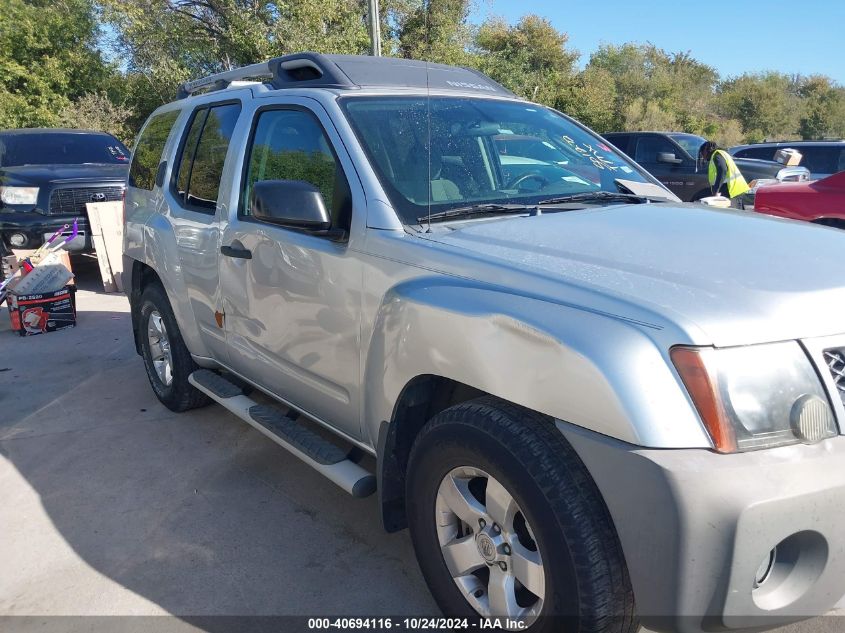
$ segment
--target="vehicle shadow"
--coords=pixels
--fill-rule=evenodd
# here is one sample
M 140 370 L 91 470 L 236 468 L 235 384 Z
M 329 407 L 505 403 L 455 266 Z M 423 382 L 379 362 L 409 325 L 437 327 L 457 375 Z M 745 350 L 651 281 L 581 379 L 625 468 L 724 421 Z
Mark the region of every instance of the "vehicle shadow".
M 200 630 L 227 631 L 242 627 L 228 616 L 332 615 L 365 616 L 438 613 L 418 572 L 407 532 L 388 536 L 381 527 L 375 499 L 355 500 L 220 407 L 211 406 L 182 414 L 172 413 L 156 401 L 131 340 L 128 307 L 125 297 L 93 291 L 97 284 L 78 271 L 78 327 L 23 339 L 9 331 L 8 319 L 0 315 L 0 521 L 5 536 L 0 542 L 0 616 L 131 615 L 172 615 Z M 90 624 L 93 630 L 114 630 L 117 621 Z M 79 623 L 62 622 L 60 629 L 86 628 Z M 262 622 L 248 620 L 251 631 Z M 158 617 L 155 631 L 167 623 Z M 269 619 L 274 630 L 285 630 Z

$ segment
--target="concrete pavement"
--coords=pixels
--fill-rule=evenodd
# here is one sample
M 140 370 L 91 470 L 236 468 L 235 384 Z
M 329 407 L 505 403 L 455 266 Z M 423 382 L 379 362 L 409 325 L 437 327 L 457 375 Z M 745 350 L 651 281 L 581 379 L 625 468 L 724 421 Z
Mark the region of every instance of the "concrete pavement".
M 393 615 L 438 613 L 417 568 L 407 531 L 389 536 L 381 530 L 375 499 L 355 500 L 220 407 L 214 406 L 174 415 L 156 401 L 131 341 L 127 299 L 97 292 L 98 278 L 95 260 L 74 263 L 82 288 L 78 294 L 78 328 L 24 339 L 11 334 L 5 313 L 0 318 L 0 616 L 40 616 L 18 620 L 0 620 L 21 630 L 97 630 L 115 630 L 119 621 L 111 621 L 107 629 L 97 628 L 98 620 L 54 620 L 43 616 L 174 615 L 182 619 L 123 619 L 122 630 L 209 630 L 216 627 L 194 617 L 210 615 Z M 840 618 L 822 618 L 789 628 L 792 633 L 815 633 L 838 630 Z

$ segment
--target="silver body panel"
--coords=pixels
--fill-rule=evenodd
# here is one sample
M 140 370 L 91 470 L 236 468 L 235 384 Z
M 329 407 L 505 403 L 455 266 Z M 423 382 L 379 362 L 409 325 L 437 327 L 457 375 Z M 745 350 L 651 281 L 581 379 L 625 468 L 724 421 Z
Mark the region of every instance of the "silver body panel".
M 801 339 L 831 396 L 842 429 L 845 411 L 818 356 L 830 342 L 843 345 L 845 294 L 839 258 L 845 247 L 845 233 L 759 215 L 672 204 L 619 205 L 540 216 L 474 220 L 421 232 L 402 224 L 337 103 L 338 91 L 325 89 L 275 90 L 255 85 L 187 99 L 165 107 L 183 109 L 164 151 L 169 182 L 179 138 L 192 109 L 202 103 L 240 98 L 243 108 L 228 153 L 215 216 L 182 210 L 167 190 L 128 190 L 125 255 L 152 268 L 163 282 L 187 347 L 200 365 L 224 367 L 368 451 L 376 454 L 380 425 L 391 421 L 403 390 L 415 377 L 436 374 L 554 417 L 595 478 L 613 516 L 638 598 L 655 616 L 722 614 L 728 626 L 746 626 L 739 616 L 759 613 L 742 598 L 748 566 L 772 546 L 787 521 L 763 530 L 753 508 L 758 501 L 778 510 L 812 516 L 839 557 L 820 590 L 797 605 L 810 613 L 832 606 L 845 590 L 831 574 L 839 573 L 844 545 L 832 528 L 843 516 L 845 482 L 840 475 L 823 482 L 826 470 L 840 463 L 843 439 L 736 456 L 718 455 L 668 356 L 674 345 L 731 346 Z M 270 105 L 295 105 L 313 112 L 326 130 L 352 189 L 353 219 L 347 244 L 237 218 L 244 153 L 256 109 Z M 697 495 L 707 483 L 718 487 L 706 501 L 711 509 L 735 487 L 735 477 L 772 476 L 783 463 L 800 483 L 789 493 L 766 481 L 737 496 L 727 512 L 711 514 L 706 533 L 694 525 Z M 673 550 L 637 549 L 652 525 L 644 519 L 654 509 L 626 501 L 624 490 L 658 481 L 662 497 L 628 495 L 640 503 L 659 503 L 681 529 Z M 731 572 L 723 578 L 692 571 L 692 546 L 714 554 Z M 220 246 L 237 242 L 254 253 L 250 261 L 220 257 Z M 700 618 L 677 626 L 698 631 Z M 678 582 L 652 583 L 659 573 Z M 826 511 L 813 503 L 837 501 Z M 226 315 L 220 328 L 215 312 Z

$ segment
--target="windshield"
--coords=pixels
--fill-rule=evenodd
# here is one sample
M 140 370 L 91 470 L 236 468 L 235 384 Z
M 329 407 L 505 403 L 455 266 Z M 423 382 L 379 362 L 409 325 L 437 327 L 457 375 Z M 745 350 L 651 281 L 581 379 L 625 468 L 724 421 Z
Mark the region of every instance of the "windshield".
M 0 168 L 27 165 L 96 163 L 101 164 L 128 164 L 129 152 L 125 146 L 112 136 L 106 134 L 62 133 L 51 132 L 42 134 L 29 132 L 18 134 L 0 134 Z
M 418 218 L 426 215 L 430 201 L 432 213 L 469 205 L 503 203 L 534 204 L 553 197 L 599 191 L 620 192 L 616 179 L 646 183 L 654 183 L 638 167 L 618 154 L 601 139 L 565 117 L 543 106 L 514 101 L 433 96 L 427 105 L 425 97 L 348 97 L 341 100 L 341 104 L 395 208 L 406 224 L 419 224 Z M 429 117 L 431 150 L 430 167 L 428 163 Z
M 707 141 L 702 137 L 691 134 L 670 134 L 669 136 L 676 142 L 693 158 L 698 158 L 699 153 L 701 146 Z

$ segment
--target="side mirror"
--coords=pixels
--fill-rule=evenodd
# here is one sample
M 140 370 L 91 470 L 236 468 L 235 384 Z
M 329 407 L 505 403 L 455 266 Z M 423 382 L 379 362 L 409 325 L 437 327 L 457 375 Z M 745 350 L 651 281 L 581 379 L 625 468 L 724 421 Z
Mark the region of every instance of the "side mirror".
M 316 232 L 325 232 L 331 228 L 331 219 L 320 191 L 310 183 L 296 180 L 264 180 L 253 183 L 249 201 L 250 215 L 256 219 L 286 227 Z
M 657 162 L 676 165 L 681 164 L 684 160 L 677 158 L 675 154 L 671 152 L 660 152 L 657 156 Z

